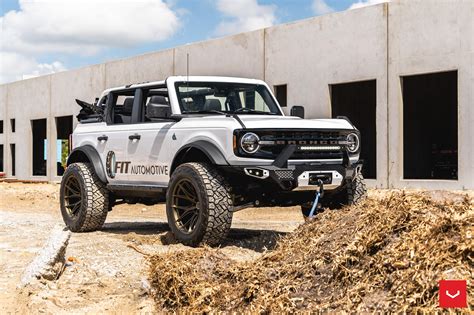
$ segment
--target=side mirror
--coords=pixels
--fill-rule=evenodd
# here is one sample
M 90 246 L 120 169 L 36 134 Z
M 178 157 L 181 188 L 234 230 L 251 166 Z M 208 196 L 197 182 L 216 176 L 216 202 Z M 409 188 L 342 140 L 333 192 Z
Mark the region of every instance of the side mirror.
M 290 115 L 293 116 L 299 117 L 303 119 L 304 119 L 305 114 L 305 110 L 303 106 L 296 105 L 292 107 L 290 111 Z

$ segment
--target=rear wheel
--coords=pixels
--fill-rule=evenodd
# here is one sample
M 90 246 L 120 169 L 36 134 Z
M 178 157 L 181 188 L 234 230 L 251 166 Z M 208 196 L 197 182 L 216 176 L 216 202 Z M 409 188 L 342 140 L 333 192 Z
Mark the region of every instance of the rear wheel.
M 76 232 L 83 232 L 94 231 L 100 229 L 104 223 L 109 209 L 109 193 L 96 174 L 92 166 L 88 163 L 74 163 L 68 166 L 62 178 L 60 190 L 60 202 L 61 212 L 64 222 L 71 231 Z
M 170 228 L 176 239 L 186 245 L 195 246 L 202 244 L 212 245 L 217 245 L 225 238 L 231 228 L 233 204 L 229 186 L 221 174 L 209 165 L 204 163 L 186 163 L 179 166 L 173 173 L 167 193 L 167 217 Z
M 326 192 L 324 196 L 321 201 L 323 207 L 327 207 L 333 209 L 337 209 L 341 208 L 346 205 L 353 205 L 357 204 L 367 198 L 367 190 L 365 182 L 363 176 L 360 172 L 358 172 L 351 180 L 347 181 L 343 187 L 339 191 L 335 192 Z M 309 216 L 312 204 L 306 204 L 301 206 L 302 213 L 305 218 Z

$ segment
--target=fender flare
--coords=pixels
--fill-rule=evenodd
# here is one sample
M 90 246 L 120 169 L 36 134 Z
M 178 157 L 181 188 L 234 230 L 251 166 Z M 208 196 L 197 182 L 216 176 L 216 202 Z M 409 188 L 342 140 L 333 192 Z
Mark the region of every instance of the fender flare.
M 85 146 L 78 147 L 73 150 L 68 157 L 67 162 L 67 167 L 72 163 L 80 161 L 80 157 L 82 154 L 85 155 L 92 165 L 96 174 L 103 183 L 108 183 L 108 182 L 104 168 L 101 162 L 100 156 L 96 149 L 90 145 L 83 145 Z
M 175 155 L 172 162 L 171 166 L 171 170 L 174 170 L 177 162 L 178 157 L 179 157 L 184 153 L 190 149 L 194 148 L 202 151 L 211 162 L 216 165 L 230 165 L 224 155 L 218 147 L 212 143 L 208 141 L 203 140 L 199 140 L 188 144 L 182 147 Z

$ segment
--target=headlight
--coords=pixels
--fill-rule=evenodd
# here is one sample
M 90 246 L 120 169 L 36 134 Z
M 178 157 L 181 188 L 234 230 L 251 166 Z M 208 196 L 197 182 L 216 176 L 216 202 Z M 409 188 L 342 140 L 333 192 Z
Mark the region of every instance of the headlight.
M 256 152 L 259 148 L 259 137 L 255 134 L 250 132 L 245 134 L 241 137 L 240 144 L 243 151 L 249 154 L 252 154 Z
M 358 150 L 360 145 L 360 141 L 358 135 L 354 133 L 352 133 L 348 135 L 346 139 L 347 141 L 347 148 L 350 153 L 354 153 Z

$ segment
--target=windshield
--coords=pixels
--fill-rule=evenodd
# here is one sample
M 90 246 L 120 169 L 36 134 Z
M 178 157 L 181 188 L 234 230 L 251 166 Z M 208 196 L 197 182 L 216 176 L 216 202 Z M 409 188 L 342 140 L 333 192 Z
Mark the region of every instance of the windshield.
M 202 113 L 219 114 L 231 114 L 235 113 L 250 114 L 281 115 L 281 111 L 268 90 L 264 85 L 235 83 L 213 82 L 179 82 L 175 85 L 178 99 L 182 114 L 198 114 Z

